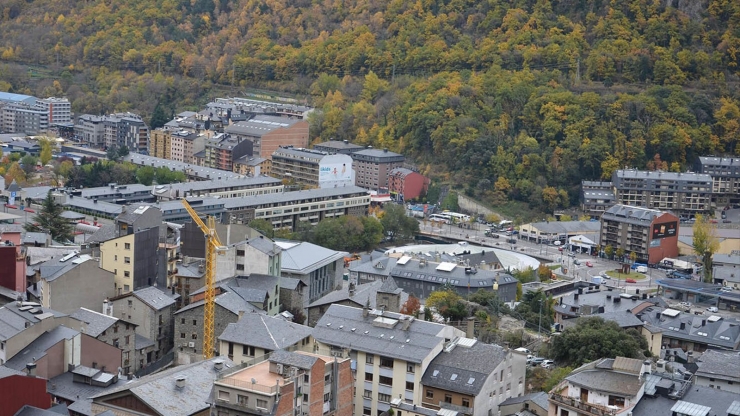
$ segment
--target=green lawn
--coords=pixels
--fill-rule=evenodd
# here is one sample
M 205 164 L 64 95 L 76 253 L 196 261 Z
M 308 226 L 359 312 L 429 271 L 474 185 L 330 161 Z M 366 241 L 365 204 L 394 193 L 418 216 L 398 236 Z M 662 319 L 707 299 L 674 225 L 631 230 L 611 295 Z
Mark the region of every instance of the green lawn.
M 624 280 L 630 278 L 636 280 L 643 280 L 648 277 L 644 274 L 635 272 L 634 271 L 629 274 L 618 273 L 616 270 L 610 270 L 605 273 L 613 279 L 619 279 Z

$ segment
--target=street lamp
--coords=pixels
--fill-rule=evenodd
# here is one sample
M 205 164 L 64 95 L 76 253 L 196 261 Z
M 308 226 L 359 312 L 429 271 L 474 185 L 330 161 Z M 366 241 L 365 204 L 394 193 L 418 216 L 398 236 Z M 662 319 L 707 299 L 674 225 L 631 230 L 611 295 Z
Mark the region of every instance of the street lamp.
M 538 333 L 538 337 L 539 337 L 541 333 L 541 329 L 542 311 L 542 299 L 540 299 L 539 302 L 540 306 L 539 311 L 539 318 Z

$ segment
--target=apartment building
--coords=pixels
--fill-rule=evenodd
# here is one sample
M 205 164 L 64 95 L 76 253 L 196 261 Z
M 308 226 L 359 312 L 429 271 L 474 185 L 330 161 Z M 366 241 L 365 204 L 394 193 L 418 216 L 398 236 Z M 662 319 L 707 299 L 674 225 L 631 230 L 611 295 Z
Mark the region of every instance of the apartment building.
M 283 316 L 273 317 L 262 314 L 251 313 L 245 314 L 236 322 L 228 324 L 222 333 L 218 338 L 220 355 L 229 357 L 229 359 L 237 363 L 245 363 L 268 355 L 277 350 L 293 351 L 298 350 L 310 351 L 313 346 L 311 335 L 312 328 L 285 320 Z
M 426 193 L 431 180 L 419 173 L 406 168 L 398 167 L 391 170 L 388 174 L 388 188 L 390 193 L 398 201 L 403 201 L 418 198 Z
M 391 170 L 402 166 L 406 158 L 402 155 L 397 153 L 391 152 L 387 149 L 375 149 L 369 148 L 362 150 L 356 151 L 351 154 L 353 161 L 353 167 L 356 173 L 355 182 L 356 185 L 370 190 L 377 191 L 381 189 L 387 189 L 388 185 L 388 176 Z
M 259 100 L 237 97 L 231 97 L 227 98 L 217 98 L 206 104 L 206 111 L 217 116 L 224 117 L 230 120 L 246 119 L 258 115 L 276 115 L 285 118 L 305 118 L 313 108 L 307 106 L 285 102 L 271 102 Z
M 75 137 L 79 140 L 93 147 L 101 147 L 105 146 L 105 116 L 98 116 L 86 114 L 77 117 L 74 128 Z
M 463 332 L 450 326 L 415 319 L 410 316 L 376 310 L 355 308 L 333 304 L 319 321 L 314 329 L 313 336 L 316 341 L 314 353 L 352 359 L 356 364 L 355 396 L 353 402 L 355 415 L 375 415 L 390 409 L 392 399 L 400 397 L 409 403 L 421 405 L 423 399 L 422 378 L 433 360 L 444 348 L 446 343 L 464 336 Z
M 269 158 L 281 146 L 291 146 L 303 148 L 308 147 L 309 133 L 309 123 L 303 119 L 282 117 L 267 115 L 257 115 L 251 119 L 234 123 L 225 128 L 224 132 L 236 138 L 250 141 L 253 145 L 253 155 L 264 158 Z
M 615 171 L 612 176 L 612 180 L 616 202 L 620 204 L 670 211 L 683 216 L 692 216 L 710 211 L 711 205 L 713 181 L 711 175 L 700 173 L 691 173 L 652 171 L 641 171 L 629 169 Z
M 70 123 L 72 120 L 71 104 L 67 98 L 50 97 L 45 99 L 40 99 L 36 102 L 41 106 L 45 107 L 48 114 L 48 119 L 49 125 L 65 123 Z
M 729 352 L 714 350 L 707 350 L 700 356 L 696 362 L 698 369 L 695 373 L 695 383 L 698 385 L 740 394 L 740 355 L 736 352 Z
M 170 135 L 171 149 L 171 153 L 169 159 L 180 162 L 187 163 L 194 163 L 194 154 L 204 150 L 205 148 L 206 135 L 202 133 L 194 133 L 184 130 L 174 131 Z
M 308 287 L 308 296 L 303 300 L 307 302 L 304 307 L 320 298 L 328 293 L 333 291 L 342 278 L 344 257 L 349 254 L 346 252 L 333 250 L 307 242 L 287 241 L 279 241 L 275 243 L 282 249 L 281 276 L 299 279 Z
M 585 365 L 575 370 L 569 375 L 550 392 L 550 407 L 547 415 L 569 416 L 571 415 L 584 416 L 626 415 L 629 410 L 634 408 L 641 399 L 645 393 L 645 373 L 650 373 L 650 363 L 635 359 L 621 357 L 600 359 Z
M 299 186 L 306 188 L 327 188 L 354 185 L 354 171 L 352 167 L 352 157 L 341 154 L 330 155 L 324 152 L 288 146 L 281 147 L 272 154 L 272 175 Z
M 581 209 L 585 213 L 593 218 L 598 218 L 607 209 L 615 204 L 614 188 L 612 182 L 604 181 L 587 181 L 583 180 L 581 186 Z
M 1 111 L 2 119 L 2 130 L 8 133 L 20 133 L 28 135 L 34 135 L 42 133 L 48 130 L 49 126 L 49 115 L 47 111 L 43 106 L 36 104 L 31 105 L 23 103 L 5 103 L 2 107 Z
M 630 253 L 635 253 L 638 261 L 654 264 L 665 258 L 674 258 L 678 256 L 678 242 L 679 218 L 673 214 L 653 209 L 618 204 L 606 210 L 601 218 L 600 244 L 603 251 L 609 245 L 615 250 L 622 248 L 627 258 Z
M 205 158 L 204 160 L 205 166 L 216 169 L 228 171 L 233 171 L 233 162 L 243 156 L 253 154 L 253 143 L 239 136 L 233 136 L 229 134 L 218 134 L 206 140 L 205 145 Z
M 309 416 L 349 416 L 353 414 L 352 396 L 353 392 L 353 378 L 350 359 L 300 352 L 274 351 L 267 360 L 257 362 L 245 368 L 239 367 L 223 372 L 214 383 L 212 400 L 217 414 L 225 416 L 250 415 L 258 415 L 293 416 L 298 414 Z
M 713 207 L 721 209 L 726 206 L 740 204 L 740 157 L 699 157 L 698 166 L 698 172 L 704 174 L 710 175 L 712 180 L 712 191 Z
M 139 115 L 131 113 L 118 113 L 105 116 L 104 127 L 104 143 L 106 147 L 127 147 L 131 153 L 146 153 L 149 148 L 149 129 L 143 119 Z
M 270 159 L 248 155 L 245 155 L 234 161 L 233 167 L 233 171 L 241 175 L 254 176 L 264 175 L 271 176 L 272 172 L 272 162 Z
M 171 138 L 172 132 L 162 129 L 156 129 L 151 132 L 148 153 L 149 155 L 155 157 L 165 159 L 171 159 Z
M 98 312 L 84 308 L 79 308 L 69 316 L 85 324 L 85 334 L 105 343 L 121 350 L 121 366 L 123 370 L 123 374 L 131 374 L 146 365 L 145 356 L 138 355 L 146 348 L 140 348 L 137 345 L 136 325 L 126 320 L 120 319 Z M 110 368 L 110 370 L 115 370 L 115 368 Z
M 241 175 L 234 173 L 198 165 L 194 163 L 181 162 L 173 160 L 162 159 L 140 154 L 130 153 L 121 160 L 130 162 L 138 166 L 151 166 L 155 168 L 161 167 L 165 167 L 171 170 L 176 170 L 185 173 L 188 179 L 194 181 L 204 181 L 220 179 L 228 179 L 239 178 Z M 202 152 L 205 153 L 204 149 Z

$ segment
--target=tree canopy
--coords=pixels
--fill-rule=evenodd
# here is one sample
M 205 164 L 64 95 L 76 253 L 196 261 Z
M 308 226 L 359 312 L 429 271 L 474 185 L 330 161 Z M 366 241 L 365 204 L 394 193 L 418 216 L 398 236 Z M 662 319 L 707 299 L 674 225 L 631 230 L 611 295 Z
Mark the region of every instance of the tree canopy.
M 37 215 L 33 217 L 32 221 L 25 224 L 24 229 L 30 232 L 44 232 L 50 234 L 53 240 L 62 243 L 72 241 L 73 235 L 72 236 L 73 229 L 72 225 L 60 215 L 65 210 L 62 206 L 54 201 L 51 191 L 49 191 Z
M 601 358 L 614 358 L 618 356 L 630 358 L 642 358 L 648 347 L 647 340 L 635 329 L 624 330 L 614 321 L 605 321 L 599 317 L 579 318 L 576 326 L 567 328 L 559 335 L 553 338 L 550 353 L 551 358 L 560 364 L 571 364 L 575 366 Z

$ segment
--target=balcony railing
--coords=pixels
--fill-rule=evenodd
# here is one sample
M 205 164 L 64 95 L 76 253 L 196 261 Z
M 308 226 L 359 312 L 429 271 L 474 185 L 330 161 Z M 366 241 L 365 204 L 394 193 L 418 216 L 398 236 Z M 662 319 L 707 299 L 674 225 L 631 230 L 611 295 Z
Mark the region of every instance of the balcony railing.
M 472 415 L 473 413 L 473 408 L 457 405 L 443 401 L 439 401 L 439 406 L 442 410 L 443 409 L 453 410 L 459 413 L 467 415 Z
M 606 408 L 605 406 L 586 403 L 582 402 L 576 398 L 553 393 L 549 395 L 551 400 L 555 402 L 587 413 L 591 415 L 600 416 L 611 416 L 616 415 L 616 410 Z
M 275 385 L 268 386 L 250 382 L 246 381 L 237 380 L 232 378 L 224 378 L 217 381 L 215 383 L 227 386 L 231 386 L 239 389 L 246 390 L 250 390 L 255 392 L 262 393 L 269 395 L 274 395 L 279 392 L 279 388 Z

